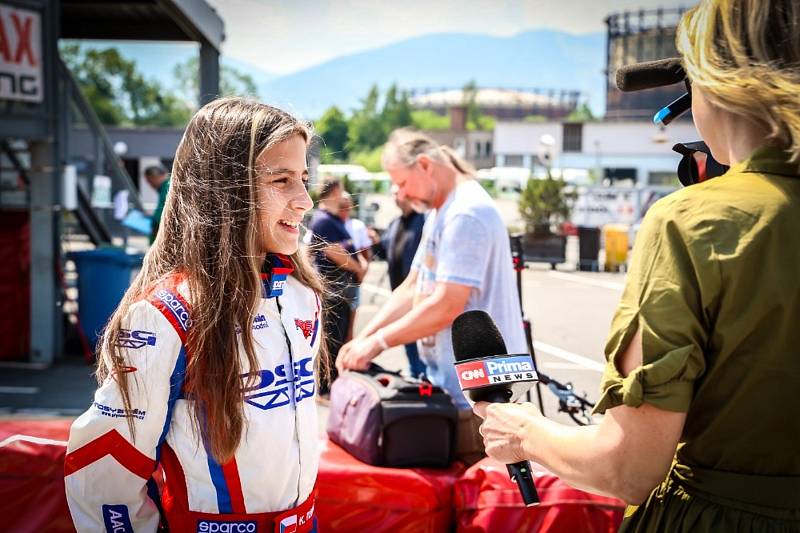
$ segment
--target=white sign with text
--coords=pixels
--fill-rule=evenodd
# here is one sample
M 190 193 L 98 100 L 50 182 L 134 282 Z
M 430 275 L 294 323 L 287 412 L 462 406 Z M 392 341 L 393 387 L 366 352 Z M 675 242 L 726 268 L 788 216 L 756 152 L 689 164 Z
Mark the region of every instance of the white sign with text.
M 0 5 L 0 99 L 36 102 L 42 102 L 44 97 L 41 15 L 37 12 Z

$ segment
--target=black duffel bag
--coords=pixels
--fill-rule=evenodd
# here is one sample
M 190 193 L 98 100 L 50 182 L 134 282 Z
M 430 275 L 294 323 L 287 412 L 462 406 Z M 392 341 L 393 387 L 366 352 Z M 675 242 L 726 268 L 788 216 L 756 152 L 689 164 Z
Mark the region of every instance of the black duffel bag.
M 375 466 L 398 467 L 447 467 L 454 460 L 458 412 L 451 398 L 444 390 L 425 381 L 406 377 L 373 364 L 367 372 L 349 371 L 340 374 L 330 388 L 330 410 L 327 429 L 329 438 L 359 460 Z

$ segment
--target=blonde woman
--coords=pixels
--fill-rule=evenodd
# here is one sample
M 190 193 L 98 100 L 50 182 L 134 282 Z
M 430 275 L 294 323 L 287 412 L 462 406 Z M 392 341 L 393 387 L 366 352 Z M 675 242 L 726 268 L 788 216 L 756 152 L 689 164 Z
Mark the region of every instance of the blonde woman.
M 298 250 L 298 225 L 313 204 L 307 192 L 306 148 L 311 134 L 307 126 L 279 109 L 239 98 L 224 98 L 206 105 L 192 118 L 178 149 L 160 231 L 140 272 L 104 331 L 98 361 L 99 386 L 92 405 L 72 426 L 65 466 L 67 498 L 77 531 L 155 531 L 161 523 L 173 531 L 274 531 L 290 525 L 307 532 L 314 528 L 313 491 L 318 465 L 315 366 L 320 344 L 320 282 Z M 160 498 L 152 477 L 159 465 L 164 469 L 165 489 Z
M 683 17 L 677 40 L 692 87 L 692 107 L 695 124 L 716 160 L 732 168 L 724 175 L 671 194 L 650 208 L 635 244 L 633 262 L 606 348 L 607 363 L 597 410 L 606 416 L 594 427 L 566 427 L 543 418 L 533 405 L 476 405 L 488 454 L 506 463 L 533 458 L 575 486 L 624 499 L 630 503 L 622 531 L 800 531 L 800 394 L 800 238 L 800 3 L 796 0 L 705 0 Z

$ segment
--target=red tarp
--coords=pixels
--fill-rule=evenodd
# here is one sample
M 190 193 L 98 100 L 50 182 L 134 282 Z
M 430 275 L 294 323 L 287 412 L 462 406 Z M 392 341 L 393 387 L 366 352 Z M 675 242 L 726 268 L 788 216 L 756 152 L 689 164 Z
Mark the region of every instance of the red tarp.
M 399 469 L 374 467 L 358 461 L 332 442 L 324 440 L 317 482 L 318 494 L 316 507 L 320 532 L 362 532 L 423 533 L 450 532 L 453 518 L 452 487 L 457 477 L 465 470 L 459 462 L 444 470 L 430 469 Z
M 533 465 L 535 483 L 541 502 L 538 506 L 525 508 L 517 487 L 509 478 L 506 466 L 487 457 L 469 468 L 455 483 L 454 500 L 458 533 L 480 533 L 484 532 L 501 533 L 533 532 L 570 533 L 600 533 L 617 531 L 623 516 L 624 503 L 617 499 L 593 495 L 571 487 L 539 465 Z

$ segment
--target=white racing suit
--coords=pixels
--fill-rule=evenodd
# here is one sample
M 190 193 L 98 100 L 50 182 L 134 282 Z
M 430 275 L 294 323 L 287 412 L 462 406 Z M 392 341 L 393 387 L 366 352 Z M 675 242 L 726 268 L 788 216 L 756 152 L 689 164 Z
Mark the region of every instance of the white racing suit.
M 72 424 L 65 464 L 66 495 L 77 531 L 156 532 L 162 510 L 172 533 L 199 532 L 311 531 L 313 526 L 313 492 L 318 466 L 318 429 L 315 399 L 314 362 L 320 343 L 320 303 L 315 293 L 290 275 L 290 266 L 269 278 L 265 273 L 265 292 L 252 323 L 255 352 L 260 366 L 255 384 L 244 396 L 246 425 L 234 459 L 219 465 L 208 452 L 201 432 L 198 440 L 190 415 L 191 402 L 183 397 L 183 375 L 190 355 L 185 348 L 185 332 L 191 324 L 186 285 L 178 280 L 152 290 L 144 299 L 132 305 L 116 341 L 125 359 L 124 368 L 128 378 L 135 439 L 131 438 L 118 386 L 111 375 L 95 393 L 93 405 Z M 151 477 L 160 464 L 166 484 L 160 503 L 156 485 Z M 242 349 L 243 369 L 247 368 Z

